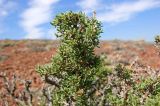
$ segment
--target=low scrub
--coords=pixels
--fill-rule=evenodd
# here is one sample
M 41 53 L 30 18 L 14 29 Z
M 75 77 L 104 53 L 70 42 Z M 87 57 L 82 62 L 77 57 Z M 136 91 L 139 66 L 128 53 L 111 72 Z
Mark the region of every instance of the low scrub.
M 6 40 L 2 41 L 0 41 L 0 49 L 7 48 L 5 47 L 10 47 L 16 45 L 16 41 Z

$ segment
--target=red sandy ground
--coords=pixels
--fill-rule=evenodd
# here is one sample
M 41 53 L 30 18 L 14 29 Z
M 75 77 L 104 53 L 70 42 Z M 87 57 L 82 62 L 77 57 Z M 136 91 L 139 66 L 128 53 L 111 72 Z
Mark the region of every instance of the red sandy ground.
M 0 63 L 0 72 L 4 72 L 8 75 L 6 76 L 10 76 L 14 74 L 15 74 L 20 77 L 20 78 L 25 79 L 33 80 L 34 82 L 34 86 L 39 86 L 39 85 L 41 82 L 40 77 L 35 71 L 35 69 L 36 65 L 41 64 L 43 64 L 49 62 L 52 55 L 54 55 L 56 50 L 54 49 L 52 49 L 49 51 L 40 52 L 28 51 L 23 43 L 20 43 L 15 46 L 11 47 L 7 47 L 3 50 L 0 53 L 0 55 L 4 54 L 10 57 L 6 60 Z
M 5 60 L 0 62 L 0 72 L 4 72 L 7 73 L 7 76 L 12 76 L 10 75 L 16 74 L 16 76 L 18 76 L 23 79 L 29 79 L 33 81 L 32 87 L 38 87 L 42 84 L 42 80 L 41 80 L 39 75 L 35 72 L 35 67 L 39 64 L 44 64 L 49 62 L 51 57 L 56 53 L 56 49 L 55 47 L 45 51 L 38 51 L 31 50 L 27 47 L 26 46 L 25 42 L 20 42 L 15 45 L 6 47 L 1 50 L 0 51 L 0 56 L 3 55 L 7 55 L 9 58 Z M 134 52 L 141 60 L 143 64 L 150 66 L 153 68 L 160 68 L 160 55 L 159 57 L 156 49 L 153 44 L 148 44 L 142 41 L 135 43 L 133 42 L 122 42 L 122 41 L 114 43 L 114 41 L 110 41 L 108 42 L 106 41 L 101 43 L 100 48 L 97 48 L 95 52 L 97 53 L 95 54 L 106 53 L 107 53 L 109 57 L 115 59 L 116 62 L 116 60 L 115 56 L 120 55 L 127 60 L 124 61 L 129 61 L 134 59 L 128 55 L 130 52 Z M 122 49 L 123 47 L 122 53 L 118 54 L 119 53 L 118 49 L 117 51 L 114 50 L 115 46 L 119 46 L 120 44 Z M 0 89 L 2 86 L 2 82 L 0 78 Z M 137 46 L 137 43 L 141 46 L 142 47 Z M 3 42 L 1 41 L 0 41 L 1 44 Z
M 26 47 L 25 42 L 21 42 L 13 46 L 5 47 L 4 49 L 0 50 L 0 55 L 6 55 L 10 57 L 4 61 L 0 62 L 0 72 L 6 72 L 8 76 L 15 74 L 18 76 L 19 76 L 26 79 L 31 79 L 35 81 L 37 85 L 41 82 L 39 79 L 40 76 L 35 72 L 35 69 L 36 65 L 40 64 L 44 64 L 50 62 L 50 58 L 56 53 L 56 48 L 52 48 L 48 51 L 37 52 L 31 50 Z M 122 48 L 125 48 L 124 52 L 127 52 L 119 54 L 125 57 L 123 58 L 133 58 L 131 57 L 127 57 L 127 53 L 130 52 L 136 52 L 136 55 L 138 55 L 145 65 L 148 65 L 152 67 L 153 68 L 160 68 L 160 55 L 159 57 L 156 48 L 151 44 L 147 44 L 143 43 L 139 46 L 143 46 L 144 49 L 143 50 L 139 50 L 140 47 L 136 46 L 135 48 L 133 45 L 136 45 L 128 42 L 118 42 L 115 46 L 114 44 L 113 46 L 114 42 L 106 42 L 108 41 L 101 43 L 100 48 L 97 48 L 96 51 L 97 54 L 102 53 L 108 52 L 109 57 L 112 53 L 113 57 L 115 52 L 115 57 L 117 53 L 113 50 L 114 47 L 118 45 L 122 45 L 121 49 Z M 1 40 L 0 43 L 2 42 Z M 128 61 L 127 59 L 126 61 Z

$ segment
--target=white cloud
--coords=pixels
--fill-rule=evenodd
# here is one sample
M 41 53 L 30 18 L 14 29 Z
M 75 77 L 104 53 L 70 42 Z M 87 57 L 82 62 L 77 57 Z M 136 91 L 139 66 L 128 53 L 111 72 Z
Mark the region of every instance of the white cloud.
M 25 31 L 27 32 L 27 36 L 26 34 L 25 38 L 32 39 L 44 38 L 46 33 L 44 31 L 43 33 L 43 28 L 40 26 L 46 23 L 50 23 L 49 22 L 52 16 L 52 6 L 60 0 L 30 0 L 29 4 L 29 8 L 28 8 L 23 12 L 21 18 L 22 16 L 22 19 L 20 23 Z
M 125 2 L 116 3 L 114 2 L 111 4 L 107 4 L 98 2 L 98 0 L 81 0 L 81 2 L 78 2 L 79 6 L 84 10 L 88 12 L 88 11 L 91 12 L 94 10 L 96 10 L 97 14 L 97 18 L 103 22 L 105 22 L 113 24 L 129 20 L 130 19 L 135 15 L 139 13 L 153 8 L 160 7 L 160 0 L 133 0 Z
M 160 1 L 158 0 L 137 0 L 133 2 L 127 2 L 119 4 L 114 4 L 109 7 L 111 8 L 105 11 L 106 12 L 101 13 L 98 15 L 98 19 L 99 19 L 104 22 L 113 23 L 115 23 L 129 20 L 130 18 L 136 14 L 152 8 L 155 8 L 160 6 Z
M 100 8 L 99 3 L 100 5 L 100 0 L 99 1 L 97 0 L 82 0 L 76 3 L 76 4 L 82 8 L 85 13 L 89 13 L 94 11 L 95 10 L 99 9 Z

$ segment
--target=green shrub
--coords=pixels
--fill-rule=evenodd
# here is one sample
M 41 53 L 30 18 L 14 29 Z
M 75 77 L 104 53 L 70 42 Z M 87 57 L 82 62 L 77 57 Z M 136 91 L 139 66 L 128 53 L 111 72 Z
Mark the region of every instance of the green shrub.
M 113 70 L 111 74 L 107 76 L 110 80 L 108 80 L 108 83 L 104 86 L 108 86 L 108 89 L 106 89 L 106 93 L 104 94 L 106 99 L 110 105 L 111 106 L 152 106 L 149 104 L 152 104 L 153 106 L 157 106 L 155 105 L 153 104 L 157 104 L 159 103 L 158 97 L 159 99 L 160 97 L 159 95 L 160 91 L 160 78 L 152 78 L 149 76 L 145 78 L 140 79 L 139 83 L 136 82 L 136 79 L 135 81 L 132 74 L 132 70 L 127 69 L 121 65 L 117 65 L 115 69 Z M 150 103 L 151 100 L 154 103 Z M 160 105 L 157 105 L 158 106 Z
M 56 16 L 54 20 L 50 23 L 53 25 L 57 28 L 58 33 L 55 35 L 60 38 L 60 46 L 58 50 L 58 54 L 52 58 L 52 62 L 51 63 L 44 66 L 40 66 L 37 70 L 37 72 L 46 77 L 51 76 L 55 78 L 53 79 L 57 79 L 55 82 L 56 87 L 54 91 L 53 92 L 53 105 L 64 105 L 65 103 L 69 104 L 73 104 L 74 103 L 79 106 L 90 105 L 96 104 L 96 100 L 97 96 L 95 96 L 96 91 L 98 90 L 100 86 L 98 85 L 103 78 L 107 73 L 100 59 L 100 57 L 94 55 L 94 48 L 98 46 L 99 42 L 99 34 L 102 33 L 101 24 L 100 22 L 95 19 L 95 17 L 89 18 L 91 17 L 87 17 L 84 13 L 78 12 L 80 13 L 66 12 L 68 13 L 63 13 Z
M 138 83 L 134 80 L 132 70 L 127 69 L 123 65 L 119 64 L 112 70 L 106 67 L 104 61 L 105 56 L 101 56 L 101 57 L 94 55 L 94 48 L 98 47 L 99 41 L 99 34 L 102 33 L 101 24 L 95 17 L 87 17 L 84 13 L 80 12 L 78 13 L 69 12 L 65 13 L 62 13 L 56 16 L 54 20 L 50 23 L 57 28 L 57 32 L 56 36 L 60 39 L 60 46 L 57 54 L 52 58 L 51 63 L 41 66 L 37 67 L 37 72 L 42 76 L 44 76 L 45 81 L 55 87 L 52 93 L 52 97 L 51 101 L 53 106 L 62 106 L 66 105 L 71 106 L 115 106 L 136 106 L 147 105 L 145 106 L 155 105 L 159 104 L 160 83 L 159 79 L 153 79 L 149 77 L 145 79 L 143 79 Z

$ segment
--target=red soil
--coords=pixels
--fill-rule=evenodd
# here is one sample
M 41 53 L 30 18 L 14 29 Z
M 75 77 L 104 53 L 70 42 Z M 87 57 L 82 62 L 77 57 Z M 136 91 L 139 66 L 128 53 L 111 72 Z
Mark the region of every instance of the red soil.
M 35 67 L 39 64 L 44 64 L 49 62 L 51 57 L 56 53 L 56 49 L 55 47 L 45 51 L 37 51 L 39 52 L 29 49 L 31 48 L 27 47 L 25 42 L 20 42 L 13 46 L 9 46 L 2 49 L 0 49 L 0 56 L 4 55 L 8 57 L 6 60 L 2 61 L 0 61 L 0 73 L 3 72 L 5 72 L 9 77 L 15 74 L 21 78 L 24 79 L 28 79 L 33 81 L 32 87 L 35 88 L 39 87 L 42 83 L 42 81 L 40 77 L 35 71 Z M 96 54 L 105 53 L 107 54 L 110 59 L 115 61 L 117 60 L 116 56 L 120 57 L 121 59 L 125 59 L 125 61 L 129 61 L 129 62 L 133 61 L 135 57 L 131 57 L 133 56 L 129 54 L 132 54 L 138 56 L 142 63 L 142 64 L 150 66 L 153 68 L 159 68 L 160 70 L 160 57 L 157 52 L 156 48 L 151 44 L 147 44 L 143 42 L 139 44 L 139 41 L 138 43 L 140 46 L 137 45 L 137 43 L 131 42 L 123 42 L 121 41 L 117 43 L 111 42 L 105 42 L 101 43 L 100 48 L 96 49 Z M 2 88 L 2 79 L 0 79 L 0 91 Z M 119 48 L 123 50 L 114 49 L 118 46 L 122 46 Z M 1 41 L 0 41 L 1 44 L 3 42 Z M 30 44 L 31 46 L 33 45 L 31 44 Z

